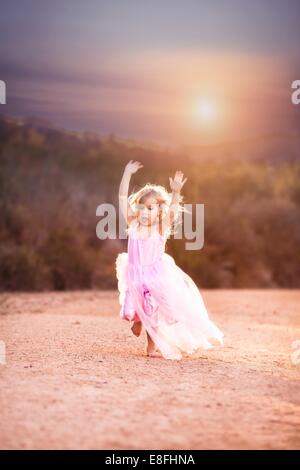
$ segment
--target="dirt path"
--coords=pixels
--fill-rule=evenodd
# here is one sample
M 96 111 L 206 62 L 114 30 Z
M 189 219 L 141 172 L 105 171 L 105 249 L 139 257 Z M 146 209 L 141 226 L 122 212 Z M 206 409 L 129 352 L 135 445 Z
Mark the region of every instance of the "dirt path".
M 6 363 L 0 366 L 1 388 L 0 406 L 1 410 L 0 449 L 200 449 L 271 449 L 300 448 L 300 364 L 293 364 L 291 357 L 293 351 L 292 342 L 300 339 L 300 291 L 284 290 L 223 290 L 213 291 L 203 290 L 202 294 L 214 321 L 225 333 L 225 345 L 179 362 L 145 357 L 145 331 L 140 339 L 132 336 L 128 323 L 118 318 L 117 292 L 99 292 L 95 291 L 30 294 L 1 294 L 0 299 L 0 339 L 6 343 Z

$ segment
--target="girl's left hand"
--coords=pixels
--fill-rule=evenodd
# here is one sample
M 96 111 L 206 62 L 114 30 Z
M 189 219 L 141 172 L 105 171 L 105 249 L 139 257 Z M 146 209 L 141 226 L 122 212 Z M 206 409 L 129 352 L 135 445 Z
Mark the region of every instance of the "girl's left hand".
M 174 178 L 173 180 L 170 176 L 169 178 L 171 190 L 175 192 L 180 192 L 183 186 L 187 180 L 187 176 L 183 181 L 183 173 L 180 171 L 176 171 Z

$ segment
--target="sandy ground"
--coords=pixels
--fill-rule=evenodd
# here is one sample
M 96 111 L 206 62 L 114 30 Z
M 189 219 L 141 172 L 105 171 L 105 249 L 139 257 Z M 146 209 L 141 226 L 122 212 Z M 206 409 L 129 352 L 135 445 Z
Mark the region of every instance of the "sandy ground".
M 212 319 L 226 333 L 225 345 L 178 361 L 171 361 L 160 358 L 150 358 L 145 355 L 145 331 L 139 339 L 131 334 L 129 323 L 118 318 L 119 309 L 116 291 L 82 291 L 61 293 L 19 294 L 0 294 L 0 339 L 6 343 L 6 364 L 0 365 L 1 387 L 0 449 L 295 449 L 300 448 L 300 360 L 292 360 L 293 341 L 300 340 L 300 290 L 201 290 Z

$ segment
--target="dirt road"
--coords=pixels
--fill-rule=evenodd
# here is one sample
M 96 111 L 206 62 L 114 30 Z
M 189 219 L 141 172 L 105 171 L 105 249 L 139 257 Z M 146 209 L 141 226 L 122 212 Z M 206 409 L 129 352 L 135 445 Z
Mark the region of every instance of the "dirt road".
M 201 290 L 212 319 L 225 332 L 225 345 L 178 361 L 169 361 L 162 358 L 148 358 L 145 354 L 145 331 L 139 339 L 131 334 L 129 323 L 120 319 L 116 291 L 81 291 L 61 293 L 19 294 L 0 294 L 0 340 L 4 341 L 6 349 L 6 362 L 0 366 L 1 388 L 0 406 L 1 410 L 0 449 L 277 449 L 300 449 L 300 364 L 292 342 L 300 339 L 300 290 Z

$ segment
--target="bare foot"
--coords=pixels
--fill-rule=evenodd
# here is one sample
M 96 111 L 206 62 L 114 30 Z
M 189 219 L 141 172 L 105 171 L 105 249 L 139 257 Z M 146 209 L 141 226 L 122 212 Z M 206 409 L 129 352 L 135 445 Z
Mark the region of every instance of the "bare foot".
M 140 321 L 134 321 L 134 323 L 132 327 L 131 328 L 132 331 L 134 335 L 138 337 L 139 336 L 141 335 L 142 329 L 142 322 Z
M 147 331 L 147 349 L 146 347 L 147 356 L 152 357 L 156 357 L 158 354 L 158 350 L 155 344 L 150 336 Z
M 147 346 L 147 356 L 150 357 L 160 357 L 160 353 L 159 353 L 158 349 L 154 348 L 154 350 L 149 350 Z

